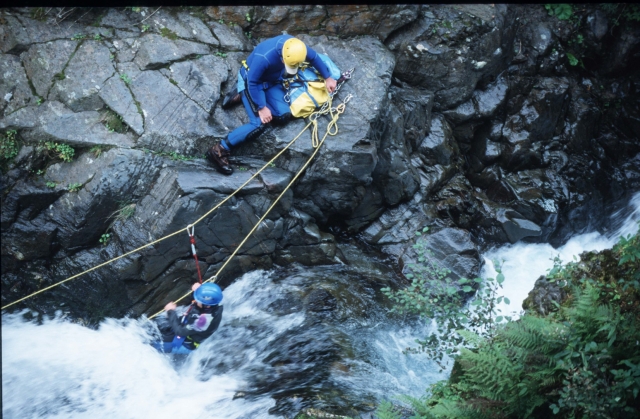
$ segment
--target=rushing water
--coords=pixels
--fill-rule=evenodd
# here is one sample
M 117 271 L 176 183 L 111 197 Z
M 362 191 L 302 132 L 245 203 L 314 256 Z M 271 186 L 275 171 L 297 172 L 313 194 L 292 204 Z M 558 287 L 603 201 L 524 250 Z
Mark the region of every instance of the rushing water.
M 29 319 L 28 312 L 4 314 L 2 320 L 2 411 L 4 419 L 19 418 L 244 418 L 291 417 L 304 408 L 310 407 L 356 415 L 352 408 L 362 411 L 373 409 L 379 400 L 399 394 L 422 396 L 428 385 L 447 376 L 421 355 L 407 356 L 402 353 L 415 339 L 427 335 L 427 326 L 389 317 L 379 289 L 394 281 L 395 273 L 384 263 L 367 260 L 354 247 L 342 248 L 360 261 L 349 266 L 293 267 L 284 270 L 256 271 L 247 274 L 224 290 L 224 317 L 219 330 L 189 357 L 176 359 L 157 352 L 147 344 L 157 338 L 157 330 L 145 319 L 107 319 L 95 330 L 72 322 L 62 314 L 39 323 Z M 640 218 L 640 194 L 636 194 L 627 213 L 613 214 L 613 224 L 620 225 L 612 235 L 593 233 L 577 236 L 557 250 L 546 244 L 514 244 L 491 250 L 484 255 L 486 260 L 504 259 L 505 293 L 512 301 L 510 310 L 520 311 L 522 302 L 538 277 L 551 267 L 556 255 L 566 262 L 583 251 L 611 247 L 621 235 L 633 233 Z M 486 264 L 484 275 L 493 275 L 491 262 Z
M 291 417 L 303 408 L 312 407 L 332 411 L 369 410 L 375 407 L 376 401 L 394 394 L 422 395 L 429 384 L 446 377 L 422 356 L 405 356 L 402 351 L 413 344 L 415 337 L 426 334 L 423 326 L 388 318 L 379 288 L 388 285 L 394 271 L 384 267 L 361 266 L 295 267 L 280 271 L 255 271 L 247 274 L 223 291 L 225 311 L 220 329 L 190 356 L 177 359 L 158 353 L 147 344 L 154 339 L 155 328 L 146 319 L 107 319 L 95 330 L 71 322 L 61 314 L 40 324 L 25 318 L 25 312 L 2 316 L 2 409 L 4 418 L 238 418 Z
M 519 243 L 503 246 L 486 252 L 483 256 L 486 262 L 483 269 L 482 278 L 491 277 L 495 278 L 496 272 L 492 261 L 498 261 L 501 265 L 505 280 L 502 294 L 510 299 L 510 305 L 502 304 L 498 307 L 504 315 L 512 313 L 519 315 L 522 310 L 522 303 L 532 289 L 536 280 L 553 267 L 554 258 L 558 257 L 565 263 L 572 261 L 581 253 L 585 251 L 598 251 L 613 247 L 618 241 L 620 237 L 635 233 L 638 229 L 638 223 L 640 219 L 640 193 L 636 193 L 627 207 L 611 215 L 611 231 L 605 234 L 592 232 L 576 236 L 571 239 L 564 245 L 558 248 L 554 248 L 548 244 L 531 244 Z

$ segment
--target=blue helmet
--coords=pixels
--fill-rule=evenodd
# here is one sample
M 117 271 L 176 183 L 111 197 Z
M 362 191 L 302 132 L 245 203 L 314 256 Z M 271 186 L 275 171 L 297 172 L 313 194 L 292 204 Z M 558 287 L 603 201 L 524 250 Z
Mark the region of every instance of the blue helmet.
M 220 287 L 216 284 L 212 283 L 203 283 L 194 293 L 194 298 L 197 302 L 201 304 L 210 306 L 217 305 L 222 301 L 223 297 L 222 291 Z

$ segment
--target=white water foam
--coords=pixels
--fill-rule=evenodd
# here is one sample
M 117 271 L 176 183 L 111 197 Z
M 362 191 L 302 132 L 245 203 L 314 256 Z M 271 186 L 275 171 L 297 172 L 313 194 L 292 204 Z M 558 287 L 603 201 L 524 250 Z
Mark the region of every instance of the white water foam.
M 501 314 L 511 314 L 520 315 L 522 310 L 522 303 L 532 289 L 536 280 L 553 267 L 553 259 L 558 256 L 564 263 L 572 261 L 585 251 L 599 251 L 613 247 L 618 241 L 621 236 L 627 236 L 638 231 L 638 221 L 640 221 L 640 193 L 636 193 L 630 201 L 631 213 L 621 221 L 622 210 L 612 214 L 612 224 L 622 224 L 613 234 L 602 234 L 595 232 L 580 235 L 572 238 L 564 245 L 556 249 L 548 244 L 533 244 L 519 243 L 507 245 L 490 250 L 483 255 L 485 263 L 481 276 L 495 278 L 497 273 L 492 262 L 495 260 L 502 264 L 502 271 L 506 279 L 503 285 L 502 294 L 510 299 L 510 305 L 501 304 L 497 307 L 502 310 Z

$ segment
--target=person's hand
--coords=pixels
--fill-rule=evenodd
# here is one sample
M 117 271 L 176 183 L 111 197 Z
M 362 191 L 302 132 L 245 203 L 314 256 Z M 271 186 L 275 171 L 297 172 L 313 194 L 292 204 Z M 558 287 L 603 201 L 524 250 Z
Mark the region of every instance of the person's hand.
M 194 290 L 194 292 L 203 284 L 198 283 L 194 283 L 191 288 L 193 292 Z
M 272 119 L 272 115 L 270 110 L 266 105 L 265 107 L 259 110 L 258 112 L 260 119 L 263 124 L 269 123 Z
M 330 77 L 325 80 L 325 84 L 327 89 L 329 93 L 333 93 L 335 90 L 337 85 L 337 81 L 334 79 Z
M 164 308 L 165 311 L 174 310 L 178 307 L 177 306 L 174 302 L 169 302 Z

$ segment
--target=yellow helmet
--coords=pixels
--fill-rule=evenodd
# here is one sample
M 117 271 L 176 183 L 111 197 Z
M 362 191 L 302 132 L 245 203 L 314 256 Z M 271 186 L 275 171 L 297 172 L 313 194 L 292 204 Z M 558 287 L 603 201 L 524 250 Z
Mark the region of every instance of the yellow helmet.
M 290 74 L 296 74 L 298 70 L 299 65 L 305 60 L 307 53 L 307 48 L 305 44 L 300 40 L 296 38 L 291 38 L 284 42 L 282 52 L 283 60 L 285 65 L 286 71 Z

